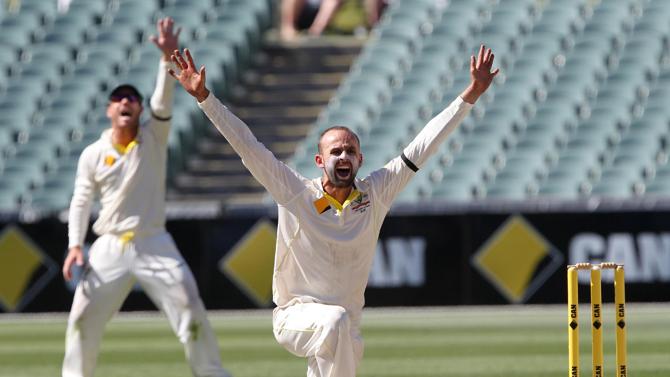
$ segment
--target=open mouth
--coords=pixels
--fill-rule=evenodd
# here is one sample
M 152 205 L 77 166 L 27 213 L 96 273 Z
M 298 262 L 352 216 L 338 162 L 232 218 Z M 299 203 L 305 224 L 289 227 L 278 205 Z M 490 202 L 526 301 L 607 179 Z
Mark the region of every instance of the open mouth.
M 132 112 L 130 111 L 121 111 L 120 115 L 122 116 L 120 117 L 126 120 L 129 120 L 132 116 Z
M 341 179 L 346 179 L 350 177 L 351 172 L 351 168 L 347 166 L 336 167 L 335 172 L 336 176 Z

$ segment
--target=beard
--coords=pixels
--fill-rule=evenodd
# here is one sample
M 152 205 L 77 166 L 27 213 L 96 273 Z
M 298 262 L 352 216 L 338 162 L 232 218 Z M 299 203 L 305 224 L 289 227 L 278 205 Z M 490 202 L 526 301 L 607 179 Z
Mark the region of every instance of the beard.
M 328 161 L 326 165 L 324 170 L 330 181 L 334 186 L 340 188 L 344 188 L 352 186 L 356 177 L 359 168 L 358 164 L 353 161 L 350 161 L 351 163 L 347 172 L 346 173 L 341 170 L 339 172 L 336 167 L 338 160 L 335 158 Z

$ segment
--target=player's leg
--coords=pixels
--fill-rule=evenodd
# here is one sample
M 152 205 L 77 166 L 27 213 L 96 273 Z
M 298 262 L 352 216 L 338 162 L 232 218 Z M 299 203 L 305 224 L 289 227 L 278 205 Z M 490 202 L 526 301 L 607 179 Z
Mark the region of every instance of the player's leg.
M 291 353 L 308 359 L 308 376 L 331 377 L 355 376 L 357 367 L 362 355 L 363 346 L 358 330 L 352 327 L 350 319 L 345 309 L 339 306 L 308 303 L 306 304 L 298 304 L 282 309 L 276 309 L 273 316 L 273 329 L 275 337 L 279 343 Z
M 126 258 L 118 244 L 118 238 L 110 236 L 101 236 L 93 245 L 90 250 L 86 269 L 76 289 L 66 331 L 66 346 L 62 372 L 63 377 L 88 377 L 92 376 L 96 364 L 99 347 L 105 325 L 109 320 L 119 309 L 132 287 L 134 281 L 131 274 L 125 267 L 124 259 Z
M 134 268 L 134 274 L 149 296 L 160 309 L 165 312 L 174 331 L 180 341 L 184 346 L 187 359 L 194 376 L 221 377 L 230 376 L 221 365 L 220 352 L 216 338 L 206 315 L 206 311 L 199 294 L 196 282 L 190 269 L 177 249 L 169 234 L 164 233 L 159 235 L 139 240 L 135 244 L 137 252 L 137 262 Z

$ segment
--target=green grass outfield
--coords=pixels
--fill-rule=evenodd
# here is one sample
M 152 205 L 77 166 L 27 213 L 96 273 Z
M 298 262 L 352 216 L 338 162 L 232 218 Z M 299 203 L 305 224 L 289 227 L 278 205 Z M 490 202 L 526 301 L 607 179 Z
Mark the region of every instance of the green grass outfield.
M 363 334 L 366 345 L 365 357 L 359 371 L 359 377 L 487 376 L 562 377 L 567 376 L 567 317 L 565 305 L 555 306 L 453 307 L 418 309 L 366 309 L 363 322 Z M 190 375 L 182 350 L 164 318 L 153 314 L 120 314 L 109 324 L 103 343 L 96 376 L 105 377 L 182 377 Z M 271 332 L 271 311 L 251 311 L 211 312 L 210 317 L 220 343 L 224 363 L 236 377 L 293 377 L 305 375 L 305 360 L 294 357 L 276 344 Z M 0 315 L 0 377 L 59 377 L 64 344 L 65 314 L 27 316 L 15 315 Z M 670 377 L 670 304 L 629 304 L 627 308 L 629 377 Z M 614 367 L 614 339 L 612 306 L 605 306 L 605 376 L 612 376 Z M 581 305 L 582 376 L 590 375 L 590 355 L 589 310 L 587 305 Z

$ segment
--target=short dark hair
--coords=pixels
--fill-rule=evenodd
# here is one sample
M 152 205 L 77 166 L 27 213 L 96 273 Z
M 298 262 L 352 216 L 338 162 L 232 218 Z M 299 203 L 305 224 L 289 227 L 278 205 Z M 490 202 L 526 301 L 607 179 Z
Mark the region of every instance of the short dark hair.
M 321 141 L 325 134 L 329 132 L 329 131 L 336 130 L 345 131 L 353 135 L 360 149 L 361 144 L 358 136 L 354 131 L 347 127 L 346 126 L 336 125 L 337 126 L 332 126 L 324 130 L 320 135 L 317 144 L 318 151 L 321 152 Z

